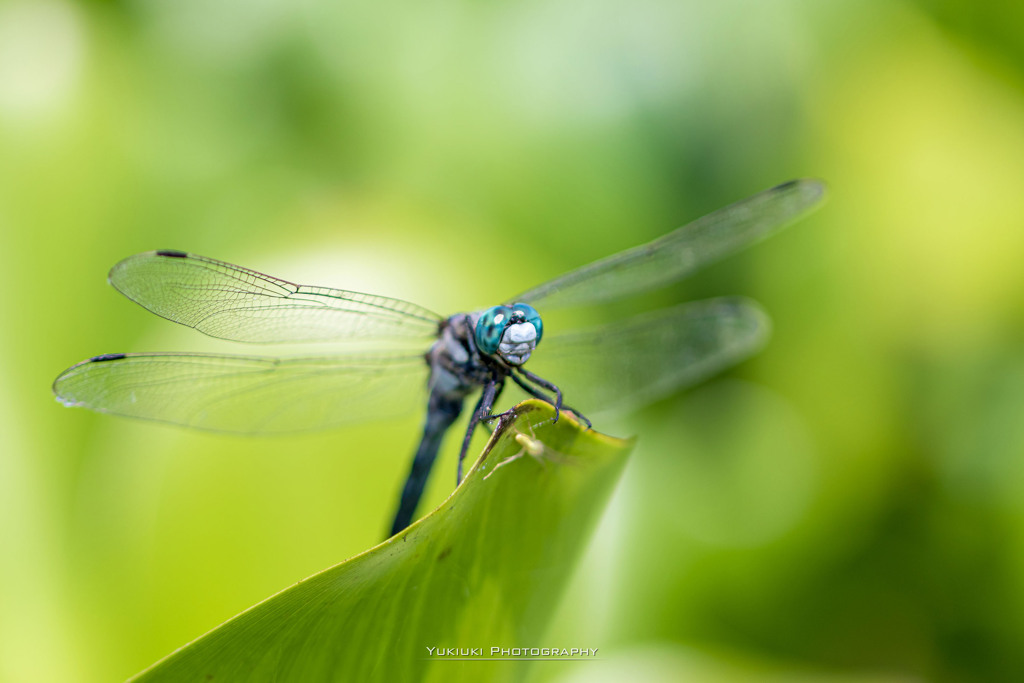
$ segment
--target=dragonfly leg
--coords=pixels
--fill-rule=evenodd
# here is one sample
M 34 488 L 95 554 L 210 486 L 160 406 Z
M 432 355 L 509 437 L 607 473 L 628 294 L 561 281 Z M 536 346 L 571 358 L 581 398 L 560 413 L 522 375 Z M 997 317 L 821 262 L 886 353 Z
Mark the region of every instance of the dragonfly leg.
M 527 379 L 544 388 L 555 393 L 556 397 L 554 403 L 548 399 L 544 399 L 554 404 L 555 412 L 554 422 L 558 421 L 559 413 L 563 406 L 562 399 L 562 392 L 556 385 L 540 377 L 521 367 L 514 368 Z M 521 382 L 519 386 L 524 386 Z
M 532 396 L 556 406 L 555 400 L 535 388 L 513 373 L 511 377 L 522 389 Z M 576 409 L 562 402 L 561 408 L 570 411 L 585 424 L 588 429 L 592 428 L 592 423 L 587 417 Z M 491 416 L 493 419 L 504 415 L 507 413 L 503 413 Z
M 414 457 L 411 469 L 404 485 L 391 530 L 392 536 L 411 524 L 415 511 L 423 492 L 431 468 L 439 450 L 444 434 L 460 415 L 462 408 L 462 400 L 453 399 L 440 394 L 431 393 L 428 405 L 428 411 L 421 440 Z
M 491 380 L 486 383 L 472 415 L 464 437 L 458 460 L 456 485 L 461 484 L 463 465 L 463 461 L 468 451 L 473 433 L 477 425 L 490 416 L 492 408 L 503 387 L 503 380 Z
M 511 376 L 514 382 L 530 395 L 553 405 L 555 405 L 555 400 L 537 389 L 531 385 L 514 373 L 509 376 Z
M 546 402 L 557 408 L 562 407 L 572 410 L 570 407 L 560 403 L 557 396 L 553 398 L 528 383 L 513 372 L 509 375 L 516 384 L 531 396 Z M 492 421 L 515 413 L 515 408 L 511 408 L 505 412 L 489 415 L 484 418 L 485 422 Z M 557 386 L 554 390 L 557 391 Z M 589 427 L 589 422 L 584 418 L 588 423 Z

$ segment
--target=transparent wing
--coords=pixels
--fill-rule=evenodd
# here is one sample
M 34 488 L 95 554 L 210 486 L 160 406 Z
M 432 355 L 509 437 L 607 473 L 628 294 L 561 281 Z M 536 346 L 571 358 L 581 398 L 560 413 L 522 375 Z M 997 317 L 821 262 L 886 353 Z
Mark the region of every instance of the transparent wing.
M 803 179 L 782 184 L 705 216 L 655 240 L 589 264 L 529 290 L 509 300 L 528 303 L 548 308 L 605 302 L 663 286 L 682 278 L 702 265 L 712 262 L 789 224 L 808 212 L 823 199 L 825 189 L 822 181 Z
M 749 356 L 762 346 L 770 329 L 769 319 L 754 301 L 740 298 L 719 298 L 689 303 L 635 316 L 622 322 L 545 337 L 527 364 L 528 369 L 561 388 L 566 403 L 586 414 L 612 408 L 621 409 L 636 407 L 668 395 L 682 387 L 695 383 Z
M 405 338 L 426 339 L 436 336 L 440 316 L 414 304 L 402 300 L 335 289 L 298 285 L 221 261 L 183 252 L 165 250 L 142 253 L 126 258 L 111 269 L 108 278 L 111 284 L 126 296 L 156 314 L 214 337 L 236 341 L 270 343 L 328 341 L 375 338 Z
M 423 355 L 303 357 L 281 359 L 271 357 L 157 353 L 111 354 L 90 359 L 65 370 L 55 381 L 53 388 L 58 400 L 69 406 L 79 406 L 102 412 L 166 422 L 201 429 L 250 434 L 286 433 L 322 429 L 346 423 L 398 416 L 424 405 L 427 368 Z

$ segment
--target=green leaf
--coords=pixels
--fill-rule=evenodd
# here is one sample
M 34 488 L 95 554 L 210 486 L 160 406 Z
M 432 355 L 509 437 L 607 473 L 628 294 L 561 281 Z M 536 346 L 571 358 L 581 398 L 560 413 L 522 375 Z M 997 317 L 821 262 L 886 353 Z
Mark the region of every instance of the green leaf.
M 466 479 L 440 507 L 398 535 L 361 554 L 313 576 L 247 610 L 137 675 L 135 681 L 327 681 L 514 680 L 522 677 L 524 662 L 460 661 L 431 654 L 428 648 L 482 648 L 483 657 L 491 656 L 490 647 L 538 647 L 552 645 L 541 640 L 560 595 L 619 476 L 633 443 L 583 429 L 568 412 L 555 423 L 550 405 L 531 399 L 516 407 L 514 419 L 504 419 Z

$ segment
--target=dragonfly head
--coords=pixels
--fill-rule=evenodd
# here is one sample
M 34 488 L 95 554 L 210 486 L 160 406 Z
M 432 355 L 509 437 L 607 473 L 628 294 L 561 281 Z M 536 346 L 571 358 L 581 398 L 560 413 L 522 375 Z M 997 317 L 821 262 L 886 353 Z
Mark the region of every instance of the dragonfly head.
M 495 306 L 482 312 L 475 326 L 475 340 L 478 348 L 484 353 L 497 356 L 510 365 L 519 366 L 527 361 L 542 337 L 543 327 L 539 313 L 527 304 L 518 303 L 511 306 Z

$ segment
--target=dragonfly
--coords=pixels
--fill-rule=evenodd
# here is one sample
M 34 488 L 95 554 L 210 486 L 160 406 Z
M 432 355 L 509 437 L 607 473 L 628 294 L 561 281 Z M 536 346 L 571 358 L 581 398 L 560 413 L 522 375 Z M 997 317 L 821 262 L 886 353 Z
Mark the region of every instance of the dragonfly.
M 753 301 L 738 297 L 724 297 L 676 305 L 597 326 L 546 333 L 539 310 L 599 304 L 655 291 L 801 218 L 821 202 L 825 189 L 821 180 L 801 179 L 781 184 L 707 215 L 651 241 L 578 268 L 490 307 L 444 317 L 405 300 L 333 288 L 300 285 L 218 260 L 175 250 L 152 251 L 130 256 L 113 266 L 107 280 L 121 293 L 157 315 L 216 338 L 258 344 L 359 341 L 370 344 L 321 355 L 284 356 L 195 353 L 112 353 L 95 356 L 64 370 L 52 384 L 57 400 L 65 405 L 213 431 L 249 434 L 301 432 L 403 414 L 421 404 L 426 386 L 426 417 L 391 527 L 392 536 L 411 524 L 445 434 L 462 414 L 465 401 L 479 391 L 461 443 L 455 484 L 459 484 L 473 431 L 495 419 L 494 405 L 508 383 L 555 406 L 555 420 L 563 409 L 583 415 L 563 402 L 563 389 L 587 413 L 640 405 L 664 397 L 752 354 L 767 336 L 767 317 Z M 413 351 L 380 348 L 396 341 L 415 346 Z

